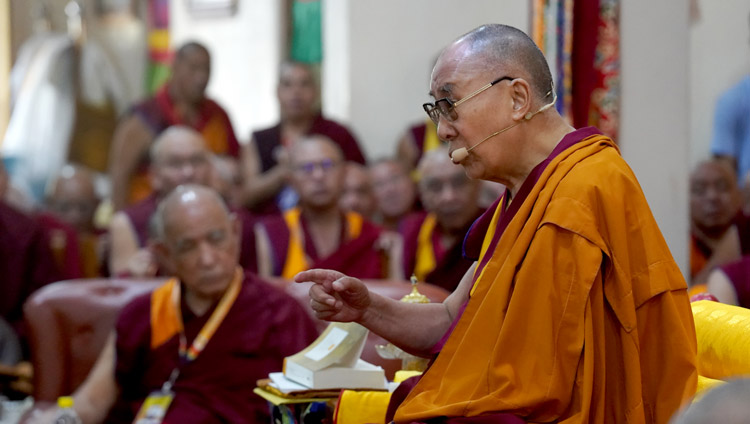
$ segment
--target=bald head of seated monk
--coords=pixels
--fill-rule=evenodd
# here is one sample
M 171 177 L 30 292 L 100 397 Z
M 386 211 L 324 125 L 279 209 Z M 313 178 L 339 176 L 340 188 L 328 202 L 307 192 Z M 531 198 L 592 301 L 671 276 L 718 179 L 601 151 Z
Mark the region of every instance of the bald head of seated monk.
M 750 378 L 738 378 L 711 389 L 696 401 L 690 404 L 670 421 L 670 424 L 698 424 L 709 423 L 740 424 L 745 423 L 750 415 L 750 405 L 747 400 L 750 399 Z
M 283 358 L 301 350 L 315 339 L 316 331 L 311 319 L 296 300 L 250 273 L 244 273 L 238 264 L 240 225 L 216 192 L 203 186 L 185 185 L 177 188 L 161 202 L 155 216 L 156 248 L 175 272 L 175 277 L 151 293 L 136 298 L 122 310 L 115 328 L 91 373 L 74 395 L 74 408 L 84 422 L 132 423 L 139 410 L 150 410 L 149 397 L 167 384 L 171 391 L 171 402 L 163 413 L 163 422 L 263 422 L 269 420 L 267 403 L 261 398 L 253 395 L 254 382 L 282 368 Z
M 64 166 L 60 173 L 49 182 L 45 194 L 45 206 L 49 211 L 74 228 L 80 233 L 90 233 L 94 231 L 94 214 L 99 203 L 99 199 L 95 187 L 95 178 L 93 172 L 85 167 L 74 164 L 69 164 Z
M 159 135 L 150 148 L 150 165 L 149 174 L 154 191 L 150 196 L 114 215 L 110 224 L 111 246 L 109 257 L 110 272 L 114 275 L 149 276 L 155 274 L 158 268 L 153 254 L 147 249 L 149 237 L 149 221 L 159 201 L 180 184 L 191 184 L 210 185 L 212 173 L 208 149 L 202 136 L 194 129 L 184 126 L 174 126 L 167 129 Z

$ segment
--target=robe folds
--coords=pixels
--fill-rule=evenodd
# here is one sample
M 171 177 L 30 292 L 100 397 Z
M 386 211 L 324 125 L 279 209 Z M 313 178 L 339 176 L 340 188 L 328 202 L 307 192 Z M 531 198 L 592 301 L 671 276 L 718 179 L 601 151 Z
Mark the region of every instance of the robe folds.
M 396 411 L 395 422 L 415 422 L 454 417 L 480 417 L 508 412 L 530 422 L 597 423 L 666 423 L 679 406 L 693 395 L 697 384 L 695 331 L 685 282 L 666 245 L 635 176 L 618 153 L 618 147 L 591 127 L 568 134 L 559 145 L 568 145 L 563 151 L 554 151 L 536 180 L 531 182 L 526 197 L 513 199 L 514 215 L 503 223 L 503 206 L 491 207 L 492 220 L 481 244 L 482 249 L 469 301 L 437 358 Z

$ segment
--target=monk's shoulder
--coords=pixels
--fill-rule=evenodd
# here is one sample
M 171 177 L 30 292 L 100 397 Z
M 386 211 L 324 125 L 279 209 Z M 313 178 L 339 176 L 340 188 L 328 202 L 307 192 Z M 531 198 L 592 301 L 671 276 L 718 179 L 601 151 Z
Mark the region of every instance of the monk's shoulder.
M 242 304 L 244 310 L 246 310 L 256 317 L 260 314 L 263 315 L 273 316 L 277 318 L 282 316 L 289 315 L 293 316 L 299 312 L 304 312 L 300 303 L 280 286 L 264 280 L 254 274 L 247 273 L 245 279 L 242 293 L 239 300 Z
M 139 295 L 126 304 L 120 312 L 116 322 L 116 330 L 118 341 L 118 346 L 122 347 L 126 346 L 133 349 L 148 340 L 150 336 L 151 314 L 151 292 Z
M 646 221 L 650 213 L 643 193 L 632 171 L 614 148 L 606 148 L 578 162 L 549 189 L 553 190 L 549 203 L 545 205 L 544 221 L 580 235 L 601 247 L 607 244 L 607 240 L 611 231 L 633 225 L 639 225 Z
M 625 161 L 614 148 L 606 148 L 578 162 L 566 175 L 562 177 L 553 194 L 553 198 L 570 198 L 592 206 L 598 203 L 605 202 L 626 196 L 642 196 L 642 191 L 634 174 Z

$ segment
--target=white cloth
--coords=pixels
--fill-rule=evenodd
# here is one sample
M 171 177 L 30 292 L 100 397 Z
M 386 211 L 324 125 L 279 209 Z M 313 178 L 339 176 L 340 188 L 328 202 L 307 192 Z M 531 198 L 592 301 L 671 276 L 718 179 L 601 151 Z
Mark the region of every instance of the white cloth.
M 28 40 L 21 48 L 19 59 L 12 72 L 11 81 L 11 93 L 14 93 L 10 121 L 0 151 L 3 157 L 9 158 L 14 165 L 8 170 L 13 184 L 24 190 L 29 190 L 37 201 L 41 199 L 47 180 L 61 169 L 67 158 L 69 145 L 75 117 L 74 60 L 73 42 L 67 35 L 50 33 L 37 35 Z

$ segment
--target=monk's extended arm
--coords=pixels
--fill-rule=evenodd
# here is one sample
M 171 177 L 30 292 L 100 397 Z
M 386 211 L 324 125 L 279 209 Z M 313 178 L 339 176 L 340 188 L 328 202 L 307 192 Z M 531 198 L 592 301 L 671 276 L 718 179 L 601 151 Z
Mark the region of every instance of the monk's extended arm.
M 249 207 L 253 207 L 276 195 L 282 188 L 286 182 L 287 168 L 283 160 L 266 172 L 262 172 L 261 162 L 256 142 L 253 138 L 249 144 L 242 149 L 242 165 L 243 181 L 242 200 L 245 205 Z
M 443 337 L 463 304 L 467 300 L 475 266 L 471 266 L 456 289 L 443 303 L 427 304 L 409 304 L 385 297 L 368 291 L 364 283 L 358 280 L 330 270 L 312 270 L 301 273 L 294 279 L 299 282 L 310 281 L 316 283 L 310 288 L 311 305 L 317 317 L 328 321 L 357 322 L 408 352 L 416 354 L 427 355 L 432 347 Z

